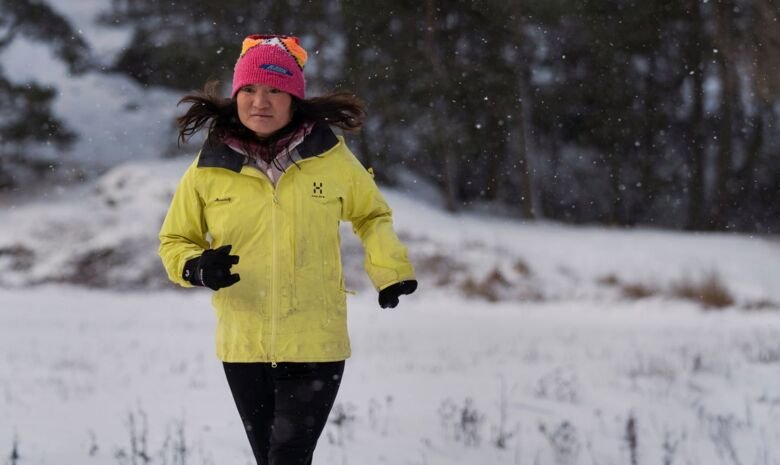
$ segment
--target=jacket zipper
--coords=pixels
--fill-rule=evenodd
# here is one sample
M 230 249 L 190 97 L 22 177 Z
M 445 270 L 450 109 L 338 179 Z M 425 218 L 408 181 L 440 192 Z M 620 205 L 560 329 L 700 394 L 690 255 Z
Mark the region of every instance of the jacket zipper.
M 271 332 L 271 368 L 277 368 L 276 347 L 276 320 L 278 309 L 278 279 L 277 266 L 278 260 L 277 233 L 277 210 L 280 206 L 277 193 L 282 179 L 286 173 L 284 170 L 280 175 L 275 184 L 265 175 L 264 175 L 272 190 L 273 199 L 272 216 L 272 246 L 273 250 L 272 257 L 272 309 Z M 310 159 L 298 160 L 298 165 L 309 160 Z
M 275 186 L 272 186 L 273 190 L 272 223 L 272 286 L 272 310 L 271 333 L 271 364 L 272 368 L 277 368 L 276 351 L 276 320 L 278 308 L 278 272 L 277 274 L 278 260 L 277 233 L 277 210 L 279 203 Z

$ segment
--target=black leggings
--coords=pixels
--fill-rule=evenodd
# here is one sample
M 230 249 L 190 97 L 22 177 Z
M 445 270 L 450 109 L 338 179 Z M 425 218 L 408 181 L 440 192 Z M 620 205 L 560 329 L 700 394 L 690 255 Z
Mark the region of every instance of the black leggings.
M 312 363 L 278 363 L 275 369 L 269 363 L 224 363 L 226 377 L 258 465 L 310 465 L 317 440 L 324 428 L 338 391 L 344 368 L 344 361 Z

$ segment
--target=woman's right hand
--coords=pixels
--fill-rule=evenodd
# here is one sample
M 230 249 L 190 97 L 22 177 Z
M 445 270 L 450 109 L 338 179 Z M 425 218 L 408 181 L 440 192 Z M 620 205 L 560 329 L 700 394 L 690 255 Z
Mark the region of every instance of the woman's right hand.
M 394 284 L 380 291 L 378 298 L 379 304 L 381 308 L 395 308 L 398 304 L 400 295 L 407 295 L 413 293 L 417 288 L 417 280 L 406 280 Z
M 187 261 L 184 268 L 183 277 L 192 284 L 198 286 L 204 286 L 216 291 L 222 288 L 231 286 L 240 280 L 240 275 L 236 273 L 232 275 L 230 270 L 231 266 L 239 263 L 239 256 L 235 255 L 230 255 L 232 245 L 225 245 L 216 249 L 211 249 L 205 250 L 201 256 L 193 258 Z

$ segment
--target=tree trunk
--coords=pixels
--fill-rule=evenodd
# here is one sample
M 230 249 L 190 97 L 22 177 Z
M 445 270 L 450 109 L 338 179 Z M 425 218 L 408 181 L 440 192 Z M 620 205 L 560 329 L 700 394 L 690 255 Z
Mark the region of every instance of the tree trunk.
M 454 154 L 448 152 L 445 156 L 444 176 L 445 190 L 445 206 L 447 210 L 453 212 L 459 209 L 458 179 L 459 175 L 459 162 L 457 158 Z
M 735 73 L 735 57 L 733 51 L 733 43 L 731 29 L 733 25 L 733 2 L 724 0 L 716 4 L 717 26 L 717 37 L 716 42 L 718 49 L 716 60 L 721 88 L 721 96 L 718 135 L 718 147 L 713 198 L 714 202 L 713 215 L 710 219 L 710 225 L 716 229 L 722 229 L 726 227 L 729 210 L 729 203 L 728 186 L 731 174 L 732 154 L 733 145 L 732 136 L 732 124 L 736 94 L 737 79 Z
M 770 113 L 772 108 L 767 108 L 763 105 L 760 105 L 756 115 L 752 118 L 753 122 L 753 129 L 748 142 L 744 162 L 738 172 L 738 176 L 742 190 L 742 198 L 750 199 L 752 194 L 755 190 L 757 164 L 763 150 L 765 140 L 764 135 L 765 121 Z
M 616 143 L 612 143 L 612 148 L 606 155 L 606 162 L 608 170 L 611 199 L 611 208 L 609 214 L 609 223 L 613 225 L 623 225 L 625 222 L 623 213 L 624 197 L 621 187 L 621 158 L 623 153 L 618 147 Z
M 512 112 L 514 122 L 513 139 L 509 146 L 514 153 L 516 161 L 520 193 L 520 210 L 523 217 L 531 219 L 536 216 L 534 206 L 536 202 L 533 192 L 533 181 L 531 164 L 529 162 L 526 133 L 527 127 L 526 113 L 531 109 L 525 104 L 527 84 L 530 80 L 530 72 L 528 68 L 529 58 L 522 52 L 525 48 L 525 39 L 523 34 L 525 27 L 525 22 L 520 10 L 515 12 L 518 19 L 518 24 L 511 28 L 513 45 L 518 51 L 518 55 L 515 59 L 515 68 L 514 79 L 516 83 L 516 111 Z
M 526 106 L 522 97 L 518 101 L 517 106 L 514 143 L 512 145 L 516 151 L 517 169 L 521 199 L 520 198 L 521 213 L 524 218 L 532 219 L 537 216 L 534 206 L 535 202 L 535 196 L 533 193 L 532 181 L 533 183 L 532 170 L 528 156 L 526 132 Z M 519 95 L 524 96 L 522 80 L 518 85 L 520 91 Z M 519 76 L 524 76 L 524 73 Z
M 692 21 L 690 35 L 687 46 L 687 63 L 692 76 L 693 107 L 692 109 L 688 148 L 690 176 L 688 187 L 689 196 L 687 230 L 703 229 L 704 193 L 705 189 L 704 174 L 705 157 L 704 136 L 704 126 L 703 75 L 704 69 L 702 53 L 703 42 L 701 13 L 699 4 L 699 0 L 690 0 Z
M 458 187 L 460 163 L 459 159 L 453 151 L 448 128 L 444 127 L 436 131 L 434 147 L 439 153 L 434 155 L 443 161 L 443 184 L 445 199 L 445 207 L 450 211 L 456 211 L 459 206 L 459 194 Z M 436 33 L 440 29 L 435 15 L 436 5 L 436 0 L 425 0 L 425 17 L 426 29 L 424 35 L 424 50 L 431 66 L 432 73 L 431 86 L 442 85 L 448 78 L 445 66 L 442 60 L 442 53 L 439 53 L 441 48 L 437 46 L 439 38 Z M 433 111 L 440 115 L 447 115 L 447 103 L 441 91 L 434 102 Z
M 651 219 L 648 214 L 655 199 L 660 193 L 661 189 L 656 174 L 654 161 L 658 158 L 656 153 L 655 140 L 657 128 L 653 121 L 652 115 L 657 111 L 657 106 L 660 100 L 655 84 L 656 60 L 654 56 L 649 56 L 650 68 L 644 80 L 644 128 L 642 140 L 642 147 L 638 149 L 637 154 L 640 158 L 639 164 L 640 172 L 640 187 L 630 186 L 631 191 L 637 190 L 639 199 L 631 198 L 628 222 L 634 224 L 639 221 L 647 221 Z
M 484 187 L 481 191 L 481 198 L 485 201 L 492 202 L 496 200 L 498 196 L 500 169 L 502 158 L 500 154 L 506 144 L 501 142 L 496 136 L 496 140 L 490 141 L 486 146 L 486 178 Z M 492 134 L 498 135 L 498 131 L 491 131 Z M 490 126 L 496 123 L 491 121 Z

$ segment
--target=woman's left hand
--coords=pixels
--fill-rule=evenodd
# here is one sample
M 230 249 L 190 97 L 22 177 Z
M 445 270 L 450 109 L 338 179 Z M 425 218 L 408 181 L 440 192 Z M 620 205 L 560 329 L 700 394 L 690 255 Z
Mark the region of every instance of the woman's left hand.
M 399 295 L 407 295 L 413 293 L 416 289 L 418 284 L 416 280 L 408 280 L 396 283 L 380 291 L 378 298 L 379 304 L 381 308 L 394 308 L 399 304 Z

